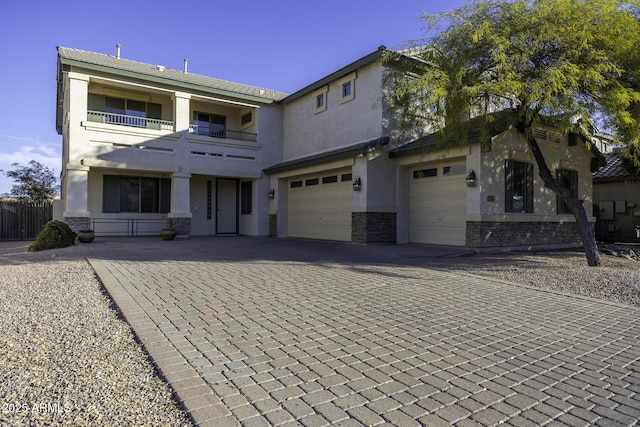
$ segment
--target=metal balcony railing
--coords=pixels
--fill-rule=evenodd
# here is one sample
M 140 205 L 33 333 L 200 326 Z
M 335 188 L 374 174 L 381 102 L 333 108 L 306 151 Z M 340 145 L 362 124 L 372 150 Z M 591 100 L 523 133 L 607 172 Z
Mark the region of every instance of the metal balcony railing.
M 87 121 L 110 124 L 149 129 L 174 131 L 174 122 L 150 118 L 103 112 L 89 110 L 87 114 Z
M 253 142 L 257 142 L 257 134 L 253 133 L 211 127 L 199 125 L 191 124 L 189 128 L 189 132 L 198 135 L 203 135 L 218 138 L 225 138 Z

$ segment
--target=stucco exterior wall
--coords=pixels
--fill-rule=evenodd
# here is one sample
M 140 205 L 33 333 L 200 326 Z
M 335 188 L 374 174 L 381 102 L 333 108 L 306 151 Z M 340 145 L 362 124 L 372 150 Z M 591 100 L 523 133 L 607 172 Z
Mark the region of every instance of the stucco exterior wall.
M 283 135 L 285 143 L 283 154 L 283 161 L 335 148 L 380 137 L 382 130 L 382 92 L 381 88 L 382 78 L 382 66 L 375 63 L 356 70 L 355 88 L 355 96 L 353 100 L 341 103 L 341 89 L 336 80 L 328 84 L 326 96 L 327 108 L 324 112 L 315 113 L 315 96 L 311 93 L 285 105 L 283 120 Z

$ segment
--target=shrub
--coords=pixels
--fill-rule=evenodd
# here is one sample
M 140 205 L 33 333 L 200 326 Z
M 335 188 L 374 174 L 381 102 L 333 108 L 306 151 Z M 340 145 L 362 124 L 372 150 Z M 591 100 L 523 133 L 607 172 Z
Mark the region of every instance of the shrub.
M 76 233 L 64 222 L 57 220 L 52 220 L 47 223 L 37 237 L 35 242 L 29 246 L 28 250 L 32 252 L 69 246 L 74 244 L 76 236 Z

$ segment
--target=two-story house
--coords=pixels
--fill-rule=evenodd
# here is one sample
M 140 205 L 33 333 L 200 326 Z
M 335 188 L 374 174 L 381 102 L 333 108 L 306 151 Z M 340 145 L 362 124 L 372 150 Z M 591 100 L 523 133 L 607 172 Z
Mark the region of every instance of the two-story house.
M 463 246 L 480 250 L 577 246 L 580 242 L 572 215 L 537 176 L 535 163 L 524 142 L 508 127 L 494 126 L 482 142 L 476 134 L 464 142 L 441 145 L 431 136 L 410 140 L 396 129 L 393 111 L 385 101 L 385 75 L 391 64 L 380 61 L 386 48 L 382 47 L 291 95 L 188 73 L 186 69 L 178 71 L 112 56 L 58 47 L 58 132 L 63 135 L 62 217 L 75 228 L 94 227 L 97 234 L 154 234 L 169 221 L 181 235 L 236 234 L 321 239 L 363 243 L 378 242 L 421 243 Z M 603 158 L 574 135 L 563 135 L 541 124 L 535 134 L 557 174 L 585 201 L 586 212 L 591 212 L 591 171 Z
M 75 229 L 94 228 L 98 235 L 134 235 L 155 234 L 169 222 L 180 235 L 210 235 L 232 233 L 255 235 L 268 234 L 268 202 L 263 196 L 271 189 L 261 170 L 282 157 L 282 107 L 276 103 L 286 96 L 282 93 L 188 73 L 186 67 L 183 71 L 122 59 L 118 50 L 116 56 L 58 47 L 57 131 L 63 136 L 61 194 L 61 216 Z

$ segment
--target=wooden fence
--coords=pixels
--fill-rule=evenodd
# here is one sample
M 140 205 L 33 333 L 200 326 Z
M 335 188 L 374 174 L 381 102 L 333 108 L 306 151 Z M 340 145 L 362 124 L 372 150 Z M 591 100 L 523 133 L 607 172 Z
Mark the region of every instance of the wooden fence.
M 50 201 L 37 203 L 28 201 L 12 201 L 0 201 L 0 240 L 34 240 L 45 224 L 53 218 L 53 203 Z

